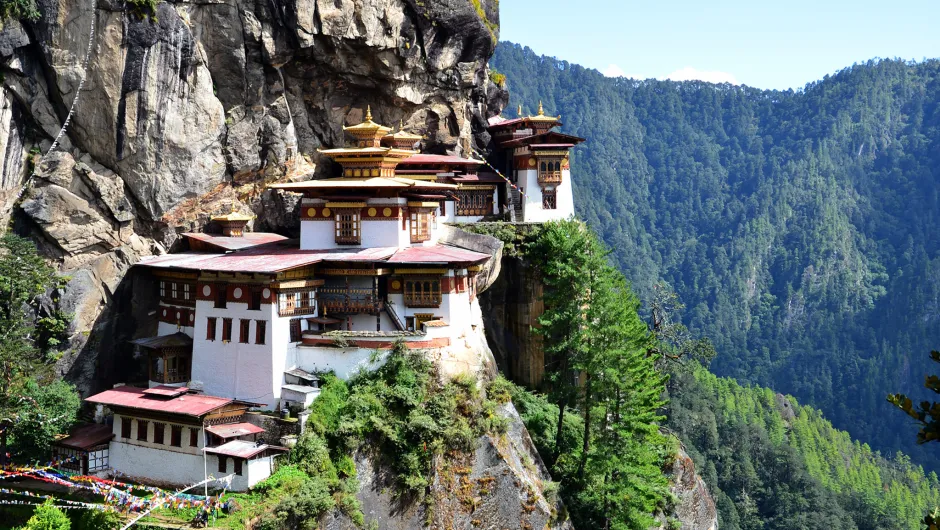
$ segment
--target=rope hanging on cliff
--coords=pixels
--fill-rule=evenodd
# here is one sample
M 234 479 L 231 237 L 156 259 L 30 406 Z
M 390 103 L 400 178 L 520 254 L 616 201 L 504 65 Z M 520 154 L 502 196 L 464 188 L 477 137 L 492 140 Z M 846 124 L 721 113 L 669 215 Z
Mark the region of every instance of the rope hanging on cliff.
M 92 13 L 89 37 L 84 57 L 82 63 L 81 77 L 72 102 L 66 117 L 59 131 L 50 147 L 41 157 L 38 163 L 35 164 L 32 172 L 27 179 L 20 191 L 21 196 L 32 177 L 35 176 L 45 159 L 57 148 L 69 125 L 80 98 L 87 76 L 88 65 L 90 60 L 90 56 L 92 51 L 96 28 L 96 2 L 92 0 L 91 5 Z
M 499 170 L 494 167 L 486 160 L 485 156 L 475 149 L 471 148 L 472 152 L 479 157 L 484 164 L 491 169 L 500 177 L 514 189 L 516 189 L 522 197 L 526 197 L 526 194 L 522 192 L 520 188 L 509 179 L 502 174 Z

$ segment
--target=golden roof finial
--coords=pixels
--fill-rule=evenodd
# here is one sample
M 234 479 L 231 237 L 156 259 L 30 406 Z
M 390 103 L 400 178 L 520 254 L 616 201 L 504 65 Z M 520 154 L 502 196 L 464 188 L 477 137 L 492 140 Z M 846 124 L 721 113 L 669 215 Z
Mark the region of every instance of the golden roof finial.
M 403 118 L 400 118 L 399 131 L 403 131 Z
M 544 111 L 541 99 L 539 102 L 538 113 L 539 116 L 545 116 Z
M 517 113 L 520 118 L 522 115 L 522 106 L 520 103 L 517 108 Z
M 367 105 L 367 108 L 366 113 L 364 119 L 365 122 L 369 122 L 372 121 L 371 109 L 371 105 Z

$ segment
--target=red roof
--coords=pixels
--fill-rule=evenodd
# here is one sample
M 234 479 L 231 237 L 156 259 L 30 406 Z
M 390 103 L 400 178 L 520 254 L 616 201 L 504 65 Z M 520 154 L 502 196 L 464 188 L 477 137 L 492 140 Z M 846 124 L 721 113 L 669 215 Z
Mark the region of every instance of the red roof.
M 186 387 L 178 387 L 167 385 L 157 385 L 157 386 L 144 390 L 143 393 L 149 395 L 165 397 L 175 397 L 187 393 L 190 389 Z
M 480 160 L 469 159 L 457 156 L 447 155 L 425 154 L 418 154 L 402 160 L 398 163 L 398 167 L 413 165 L 430 165 L 434 164 L 445 165 L 459 165 L 478 166 L 484 163 Z
M 489 255 L 442 245 L 399 248 L 395 247 L 385 247 L 353 249 L 303 250 L 295 248 L 254 248 L 227 254 L 219 254 L 186 252 L 166 255 L 141 261 L 139 265 L 157 268 L 195 270 L 204 270 L 238 272 L 273 273 L 321 262 L 411 263 L 425 263 L 478 262 L 488 259 Z
M 265 432 L 264 428 L 245 422 L 241 423 L 225 424 L 207 427 L 206 430 L 211 433 L 224 439 L 237 437 Z
M 114 436 L 111 426 L 100 424 L 86 424 L 73 429 L 68 437 L 55 442 L 55 445 L 76 449 L 88 451 L 97 446 L 108 443 Z
M 452 181 L 456 183 L 500 183 L 504 182 L 504 179 L 493 173 L 479 173 L 481 174 L 467 175 L 463 175 L 451 178 Z
M 393 255 L 398 247 L 386 247 L 354 249 L 304 250 L 296 248 L 283 248 L 262 247 L 247 249 L 239 252 L 223 254 L 188 252 L 170 254 L 140 261 L 139 265 L 157 268 L 222 271 L 252 273 L 273 273 L 325 261 L 353 261 L 370 262 L 381 261 Z
M 275 446 L 240 440 L 233 440 L 220 446 L 203 449 L 208 453 L 247 459 L 269 450 L 286 453 L 287 449 L 283 447 Z
M 199 233 L 187 233 L 181 234 L 189 239 L 198 241 L 212 246 L 217 247 L 221 250 L 238 250 L 285 240 L 286 237 L 275 233 L 249 232 L 239 237 L 231 237 L 211 234 Z
M 233 399 L 199 394 L 186 394 L 171 398 L 159 397 L 146 394 L 145 389 L 123 386 L 99 393 L 88 398 L 84 401 L 110 406 L 183 415 L 196 417 L 200 417 L 226 405 L 234 403 L 239 403 L 248 406 L 255 406 L 256 404 L 239 401 Z
M 437 264 L 446 264 L 456 262 L 483 262 L 491 256 L 481 253 L 463 249 L 441 245 L 434 245 L 432 246 L 414 246 L 405 248 L 398 251 L 387 262 L 392 263 Z
M 548 131 L 546 132 L 512 139 L 504 141 L 499 144 L 501 148 L 538 144 L 544 145 L 549 144 L 566 144 L 564 143 L 577 144 L 587 141 L 583 138 L 554 131 Z

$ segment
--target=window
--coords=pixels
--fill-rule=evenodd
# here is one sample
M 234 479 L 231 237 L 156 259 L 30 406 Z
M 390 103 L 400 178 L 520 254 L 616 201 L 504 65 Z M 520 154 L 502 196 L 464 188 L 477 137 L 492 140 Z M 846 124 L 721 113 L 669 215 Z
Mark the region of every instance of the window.
M 261 310 L 262 291 L 256 288 L 251 291 L 251 292 L 248 310 Z
M 542 205 L 543 209 L 552 210 L 556 209 L 557 205 L 556 196 L 556 190 L 546 190 L 542 189 Z
M 175 425 L 171 425 L 171 432 L 170 445 L 174 447 L 181 447 L 182 427 Z
M 409 279 L 404 281 L 404 297 L 405 305 L 409 307 L 440 307 L 442 296 L 439 278 L 426 278 L 424 279 Z
M 424 323 L 435 319 L 433 313 L 416 313 L 414 317 L 415 321 L 414 325 L 416 330 L 420 330 Z
M 488 215 L 493 212 L 493 189 L 488 188 L 486 189 L 462 189 L 457 191 L 457 215 L 464 216 L 471 216 Z
M 224 284 L 217 284 L 216 289 L 215 308 L 227 308 L 227 286 Z
M 234 473 L 237 475 L 241 476 L 242 474 L 242 466 L 243 462 L 241 459 L 237 459 L 233 458 L 234 468 Z
M 416 211 L 412 210 L 410 215 L 411 225 L 411 242 L 415 243 L 427 241 L 430 239 L 430 226 L 432 213 L 429 211 Z
M 189 428 L 190 437 L 189 444 L 192 447 L 198 447 L 198 434 L 199 430 L 195 428 Z
M 230 342 L 232 333 L 232 318 L 223 318 L 222 335 L 222 342 Z
M 207 317 L 207 334 L 206 339 L 213 342 L 216 338 L 216 324 L 217 319 L 214 317 Z
M 301 319 L 292 319 L 290 322 L 290 342 L 301 342 L 302 338 Z
M 407 316 L 406 319 L 406 329 L 410 331 L 415 331 L 415 317 L 411 316 Z
M 227 469 L 227 457 L 220 455 L 218 457 L 218 469 L 219 473 L 226 473 Z
M 120 417 L 121 425 L 121 438 L 131 438 L 131 420 L 126 417 Z
M 245 344 L 249 343 L 250 320 L 246 319 L 240 319 L 239 340 L 239 342 Z
M 284 316 L 308 314 L 312 314 L 316 313 L 316 292 L 312 289 L 298 289 L 296 290 L 281 291 L 278 296 L 278 308 L 280 316 Z
M 160 281 L 159 285 L 160 289 L 160 298 L 162 299 L 166 298 L 166 282 L 164 281 Z
M 148 422 L 143 420 L 137 420 L 137 441 L 148 441 Z
M 335 241 L 340 244 L 360 244 L 361 240 L 361 229 L 360 214 L 357 209 L 341 209 L 337 211 L 335 218 Z
M 256 320 L 256 344 L 261 345 L 265 345 L 266 325 L 266 321 L 260 320 Z
M 87 472 L 90 473 L 105 470 L 109 468 L 109 445 L 104 445 L 102 446 L 98 446 L 88 453 L 88 467 Z
M 164 432 L 165 424 L 161 423 L 156 423 L 155 421 L 154 426 L 154 437 L 153 442 L 157 444 L 164 444 Z

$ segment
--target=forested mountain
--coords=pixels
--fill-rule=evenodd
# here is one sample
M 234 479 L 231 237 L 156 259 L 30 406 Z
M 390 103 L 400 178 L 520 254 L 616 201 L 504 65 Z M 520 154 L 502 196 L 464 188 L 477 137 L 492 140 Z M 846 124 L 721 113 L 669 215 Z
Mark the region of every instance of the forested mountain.
M 930 469 L 940 468 L 940 450 L 916 446 L 911 422 L 884 400 L 889 392 L 919 388 L 928 369 L 928 352 L 940 343 L 940 133 L 940 62 L 881 60 L 855 65 L 797 91 L 770 91 L 738 86 L 604 77 L 597 71 L 544 56 L 510 43 L 500 43 L 490 65 L 504 75 L 511 94 L 510 110 L 521 104 L 525 113 L 534 113 L 540 99 L 549 113 L 561 113 L 565 132 L 585 136 L 589 141 L 574 151 L 573 168 L 577 212 L 614 248 L 614 258 L 644 299 L 658 279 L 667 280 L 687 305 L 686 324 L 714 341 L 718 355 L 711 367 L 717 374 L 767 386 L 821 409 L 835 426 L 888 455 L 902 449 Z
M 815 408 L 801 406 L 792 399 L 759 387 L 743 387 L 730 378 L 718 378 L 694 362 L 674 372 L 670 386 L 669 427 L 682 440 L 715 499 L 720 519 L 719 528 L 726 530 L 751 529 L 823 528 L 853 530 L 920 529 L 923 515 L 940 504 L 940 484 L 935 473 L 926 473 L 901 453 L 890 460 L 875 454 L 869 446 L 852 440 L 846 432 L 835 429 Z

